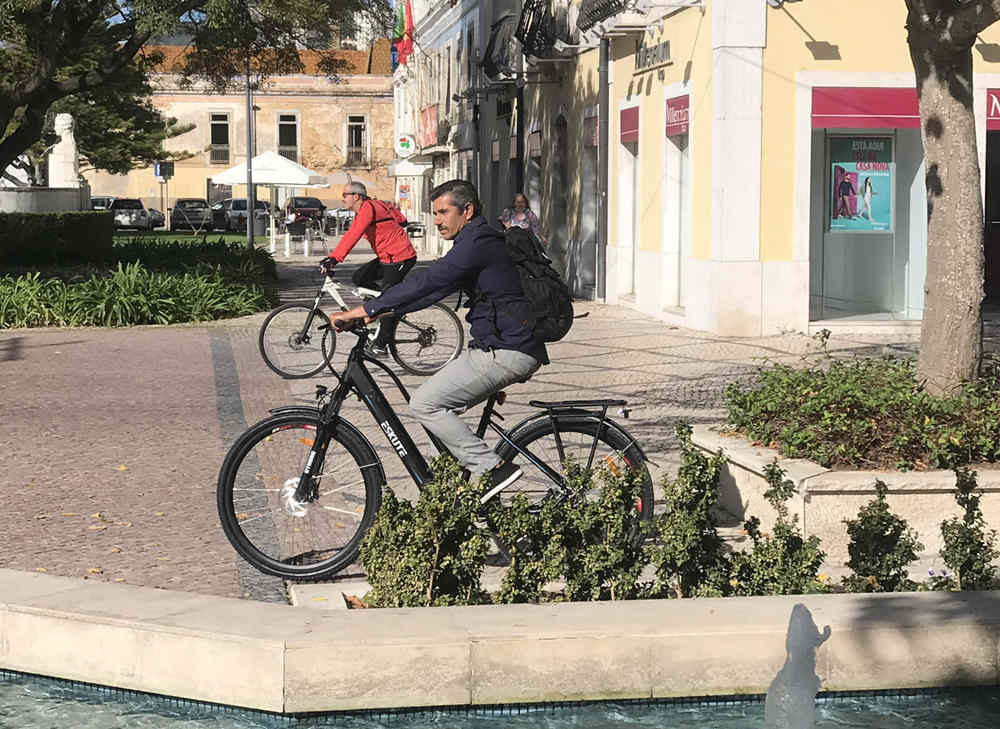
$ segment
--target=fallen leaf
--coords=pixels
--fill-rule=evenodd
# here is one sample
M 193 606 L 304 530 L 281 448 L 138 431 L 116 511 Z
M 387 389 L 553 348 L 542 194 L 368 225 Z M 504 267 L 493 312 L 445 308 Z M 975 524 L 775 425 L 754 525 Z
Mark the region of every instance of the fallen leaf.
M 115 580 L 113 580 L 117 583 L 120 583 L 125 581 L 125 578 L 118 577 L 120 578 L 115 578 Z
M 112 552 L 116 553 L 120 553 L 122 552 L 122 548 L 120 546 L 114 545 L 113 545 L 111 549 Z
M 99 568 L 92 567 L 87 569 L 88 574 L 102 574 L 102 570 Z
M 345 593 L 341 593 L 349 609 L 362 609 L 369 608 L 369 605 L 360 598 L 354 595 L 348 595 Z
M 64 516 L 77 516 L 80 514 L 73 512 L 63 512 L 59 515 Z
M 119 465 L 114 468 L 119 471 L 124 471 L 128 470 L 127 466 L 123 465 Z
M 169 558 L 167 557 L 158 556 L 154 559 L 161 561 L 169 561 Z
M 104 524 L 93 524 L 88 527 L 88 530 L 94 531 L 98 531 L 105 530 L 108 526 Z
M 158 516 L 163 516 L 166 514 L 163 512 L 155 512 L 155 515 Z
M 116 525 L 125 527 L 129 527 L 133 526 L 131 522 L 116 522 Z
M 90 517 L 99 519 L 103 518 L 100 512 L 98 512 L 93 514 Z
M 36 570 L 35 571 L 43 573 L 46 573 L 48 570 L 46 568 L 42 567 L 38 567 L 34 569 Z
M 311 599 L 314 601 L 326 601 L 329 599 L 326 597 L 320 596 L 316 596 Z
M 48 518 L 48 515 L 44 514 L 40 514 L 42 515 L 37 515 L 34 517 L 36 520 L 40 520 Z

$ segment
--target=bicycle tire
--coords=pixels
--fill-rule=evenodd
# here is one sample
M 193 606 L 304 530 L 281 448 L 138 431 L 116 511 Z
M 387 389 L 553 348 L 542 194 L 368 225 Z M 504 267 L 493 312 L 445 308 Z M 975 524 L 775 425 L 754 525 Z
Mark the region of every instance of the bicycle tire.
M 297 337 L 312 308 L 311 304 L 291 302 L 280 306 L 270 312 L 260 328 L 258 340 L 259 350 L 266 365 L 274 372 L 286 379 L 304 379 L 315 375 L 328 366 L 336 346 L 336 335 L 329 317 L 322 311 L 316 310 L 310 330 L 305 341 L 298 341 Z
M 408 373 L 421 376 L 433 374 L 441 369 L 460 354 L 464 345 L 464 328 L 460 319 L 452 309 L 441 303 L 436 303 L 428 307 L 399 317 L 394 340 L 388 344 L 389 352 L 398 365 Z
M 564 455 L 575 458 L 578 464 L 587 467 L 592 444 L 599 427 L 598 446 L 589 466 L 593 468 L 619 453 L 627 466 L 637 470 L 640 475 L 638 508 L 640 520 L 646 521 L 652 517 L 654 498 L 652 480 L 640 448 L 620 429 L 602 422 L 598 416 L 585 413 L 561 413 L 557 416 Z M 525 474 L 499 495 L 501 507 L 519 493 L 524 494 L 530 504 L 537 504 L 550 493 L 552 483 L 550 478 L 505 441 L 501 441 L 496 450 L 501 459 L 519 465 Z M 564 465 L 560 463 L 552 419 L 546 418 L 527 422 L 522 428 L 516 428 L 510 435 L 512 441 L 558 472 L 564 473 Z
M 328 445 L 320 479 L 320 499 L 307 504 L 305 516 L 296 517 L 285 511 L 280 497 L 281 489 L 287 485 L 295 486 L 309 455 L 319 420 L 317 415 L 295 412 L 271 416 L 250 427 L 231 447 L 221 467 L 217 484 L 217 506 L 223 531 L 238 554 L 261 572 L 292 580 L 313 580 L 328 577 L 353 563 L 357 556 L 362 539 L 372 523 L 380 504 L 382 487 L 386 482 L 380 462 L 370 444 L 357 430 L 345 424 L 335 429 Z

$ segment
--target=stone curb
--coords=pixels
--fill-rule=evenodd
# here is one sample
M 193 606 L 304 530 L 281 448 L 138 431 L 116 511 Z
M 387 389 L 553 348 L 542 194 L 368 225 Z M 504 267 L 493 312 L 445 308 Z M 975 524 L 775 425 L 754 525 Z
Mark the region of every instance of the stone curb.
M 765 693 L 782 666 L 814 664 L 823 691 L 998 684 L 1000 593 L 920 593 L 877 595 L 829 595 L 379 610 L 320 611 L 0 569 L 0 668 L 261 710 L 290 713 L 409 707 Z M 796 635 L 817 636 L 828 625 L 831 635 L 815 652 L 800 656 L 794 649 Z M 795 605 L 806 606 L 808 621 L 790 620 Z M 794 655 L 786 655 L 786 634 Z

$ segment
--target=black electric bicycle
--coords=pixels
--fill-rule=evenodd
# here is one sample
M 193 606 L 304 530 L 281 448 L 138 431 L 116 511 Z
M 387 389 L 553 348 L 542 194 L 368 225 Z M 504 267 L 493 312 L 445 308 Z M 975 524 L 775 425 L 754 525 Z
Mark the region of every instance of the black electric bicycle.
M 373 444 L 358 428 L 340 415 L 341 406 L 351 393 L 363 401 L 418 488 L 433 478 L 430 469 L 366 366 L 372 364 L 385 372 L 409 402 L 409 394 L 401 381 L 386 365 L 364 353 L 369 330 L 360 322 L 348 330 L 359 337 L 333 390 L 317 385 L 318 407 L 294 406 L 274 409 L 271 416 L 250 427 L 231 447 L 221 467 L 217 485 L 217 505 L 223 529 L 236 551 L 259 571 L 288 579 L 313 580 L 329 577 L 352 563 L 379 507 L 386 478 L 382 462 Z M 481 438 L 490 427 L 500 438 L 495 450 L 503 460 L 519 464 L 525 475 L 499 495 L 501 509 L 519 492 L 535 505 L 544 499 L 564 499 L 568 492 L 562 466 L 570 459 L 589 469 L 604 462 L 615 465 L 617 457 L 639 474 L 640 496 L 635 505 L 642 520 L 652 516 L 653 488 L 643 449 L 623 427 L 607 416 L 609 408 L 625 407 L 625 400 L 530 401 L 539 411 L 508 430 L 500 426 L 501 415 L 495 410 L 506 398 L 501 390 L 487 399 L 476 431 Z M 438 452 L 446 452 L 442 444 L 429 433 Z

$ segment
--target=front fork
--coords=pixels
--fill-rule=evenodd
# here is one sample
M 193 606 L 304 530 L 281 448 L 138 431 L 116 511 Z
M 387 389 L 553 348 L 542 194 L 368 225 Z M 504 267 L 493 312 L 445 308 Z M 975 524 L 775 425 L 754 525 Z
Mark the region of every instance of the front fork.
M 294 499 L 300 503 L 314 502 L 319 496 L 318 485 L 323 473 L 323 467 L 328 446 L 334 431 L 334 425 L 340 409 L 350 390 L 347 385 L 341 384 L 337 388 L 327 404 L 320 409 L 319 419 L 311 448 L 294 493 Z M 319 400 L 327 394 L 327 387 L 318 384 L 316 395 Z

